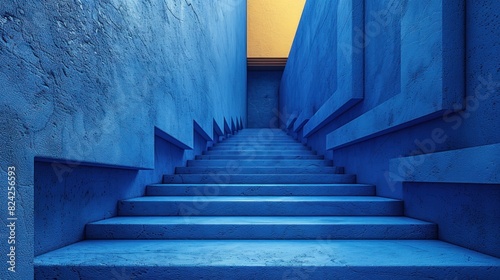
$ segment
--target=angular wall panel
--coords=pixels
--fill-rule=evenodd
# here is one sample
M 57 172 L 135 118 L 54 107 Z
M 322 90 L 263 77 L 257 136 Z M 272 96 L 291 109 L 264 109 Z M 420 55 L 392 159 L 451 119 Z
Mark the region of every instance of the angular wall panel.
M 336 52 L 337 56 L 336 62 L 337 74 L 337 89 L 327 101 L 321 106 L 304 126 L 304 137 L 309 136 L 358 102 L 363 99 L 363 62 L 362 39 L 356 34 L 355 30 L 363 26 L 363 0 L 342 0 L 338 1 L 337 14 L 337 48 Z
M 401 18 L 401 93 L 386 101 L 350 122 L 327 135 L 327 149 L 336 149 L 419 123 L 440 116 L 444 111 L 461 109 L 464 97 L 464 2 L 447 0 L 439 1 L 424 1 L 410 0 L 404 5 Z
M 392 159 L 390 162 L 390 168 L 389 179 L 394 181 L 417 182 L 467 183 L 492 184 L 500 184 L 500 163 L 497 161 L 500 157 L 500 144 L 493 144 L 481 146 L 454 150 Z

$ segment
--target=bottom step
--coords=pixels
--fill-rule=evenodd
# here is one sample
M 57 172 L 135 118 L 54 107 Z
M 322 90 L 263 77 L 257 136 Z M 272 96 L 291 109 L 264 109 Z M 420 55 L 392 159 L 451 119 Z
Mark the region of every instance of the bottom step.
M 42 279 L 392 279 L 497 279 L 500 274 L 500 263 L 499 259 L 436 240 L 405 240 L 399 241 L 361 240 L 269 241 L 270 240 L 213 241 L 131 240 L 111 241 L 82 241 L 35 258 L 35 279 Z

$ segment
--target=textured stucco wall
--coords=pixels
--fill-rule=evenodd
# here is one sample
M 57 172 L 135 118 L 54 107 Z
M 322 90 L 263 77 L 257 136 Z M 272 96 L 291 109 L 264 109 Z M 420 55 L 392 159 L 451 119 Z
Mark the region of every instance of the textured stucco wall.
M 278 103 L 279 87 L 283 71 L 248 71 L 247 88 L 247 105 L 248 109 L 247 122 L 247 127 L 252 128 L 258 128 L 279 127 L 279 118 Z
M 35 166 L 34 199 L 35 219 L 34 223 L 35 231 L 34 254 L 38 255 L 79 241 L 84 238 L 84 228 L 87 223 L 115 216 L 117 201 L 121 199 L 140 196 L 144 195 L 144 186 L 153 182 L 160 183 L 163 174 L 172 174 L 176 166 L 183 166 L 186 160 L 193 157 L 193 151 L 182 149 L 159 137 L 155 137 L 155 168 L 151 170 L 144 170 L 126 169 L 80 165 L 59 165 L 62 168 L 58 172 L 54 172 L 54 166 L 58 166 L 59 163 L 36 161 Z M 204 148 L 204 143 L 198 141 L 203 139 L 198 136 L 196 148 Z
M 1 165 L 0 178 L 7 178 L 7 166 L 15 166 L 17 171 L 17 267 L 19 280 L 32 278 L 33 236 L 34 157 L 62 159 L 65 166 L 102 165 L 113 167 L 154 168 L 154 127 L 158 128 L 171 136 L 171 140 L 182 146 L 193 146 L 193 120 L 208 134 L 212 135 L 214 120 L 219 127 L 224 127 L 224 122 L 246 117 L 246 1 L 159 0 L 143 1 L 35 1 L 13 0 L 0 3 L 0 59 L 2 63 L 0 73 L 1 94 L 0 101 L 0 137 L 4 144 L 0 150 Z M 124 187 L 137 189 L 124 191 L 124 196 L 139 192 L 144 185 L 130 184 Z M 6 270 L 0 270 L 0 278 L 7 279 Z M 6 211 L 1 211 L 1 220 L 6 222 Z M 43 163 L 39 170 L 49 171 Z M 6 243 L 2 243 L 0 248 L 4 253 Z M 5 201 L 6 191 L 0 197 Z M 50 173 L 43 181 L 50 180 Z
M 396 2 L 392 1 L 363 0 L 365 14 L 364 25 L 353 30 L 355 36 L 366 36 L 365 44 L 356 46 L 355 51 L 361 51 L 364 56 L 364 79 L 360 80 L 364 88 L 364 99 L 334 119 L 307 138 L 308 145 L 332 158 L 337 166 L 345 166 L 346 172 L 358 174 L 358 182 L 376 184 L 378 195 L 405 199 L 405 212 L 410 216 L 438 223 L 441 239 L 499 257 L 500 244 L 495 241 L 500 225 L 500 204 L 496 203 L 499 199 L 499 185 L 489 183 L 485 184 L 425 183 L 401 183 L 388 179 L 391 159 L 422 153 L 432 153 L 500 143 L 500 124 L 498 106 L 500 102 L 500 78 L 498 54 L 500 50 L 498 39 L 500 24 L 497 12 L 500 8 L 500 2 L 491 0 L 467 1 L 465 22 L 466 44 L 455 46 L 465 48 L 466 68 L 462 76 L 465 76 L 466 110 L 453 114 L 443 114 L 430 120 L 410 125 L 403 129 L 341 148 L 327 151 L 327 135 L 400 93 L 401 83 L 401 41 L 409 35 L 401 32 L 401 16 L 406 9 L 405 3 L 415 4 L 419 1 Z M 334 23 L 335 3 L 326 5 L 320 1 L 308 1 L 305 8 L 283 77 L 280 93 L 280 110 L 289 114 L 306 108 L 314 111 L 333 93 L 340 69 L 333 69 L 338 52 L 344 51 L 335 42 L 335 26 L 325 27 Z M 494 161 L 487 172 L 500 173 L 499 163 Z M 474 170 L 473 162 L 465 161 L 456 163 L 470 168 Z M 423 59 L 432 58 L 432 53 L 414 54 Z M 388 12 L 389 3 L 399 3 L 392 9 L 398 13 Z M 332 51 L 325 53 L 316 51 L 318 46 Z M 470 171 L 471 182 L 475 181 L 474 171 Z M 285 124 L 289 115 L 285 115 L 281 118 Z M 443 1 L 449 4 L 459 2 Z M 442 136 L 436 137 L 436 130 Z M 480 154 L 473 160 L 480 160 Z M 325 17 L 316 16 L 321 12 Z M 407 109 L 400 114 L 408 114 Z M 420 164 L 433 164 L 429 161 Z
M 332 5 L 327 1 L 307 1 L 305 6 L 302 22 L 308 22 L 308 24 L 303 24 L 299 25 L 295 39 L 288 58 L 285 75 L 283 75 L 283 79 L 281 91 L 287 93 L 280 96 L 281 107 L 286 108 L 287 112 L 301 111 L 306 107 L 311 107 L 310 109 L 313 113 L 325 102 L 335 90 L 337 86 L 337 70 L 336 66 L 337 46 L 336 34 L 337 16 L 337 5 Z M 315 79 L 325 81 L 324 83 L 315 83 Z
M 248 57 L 287 57 L 290 50 L 301 14 L 306 0 L 248 0 L 248 53 Z

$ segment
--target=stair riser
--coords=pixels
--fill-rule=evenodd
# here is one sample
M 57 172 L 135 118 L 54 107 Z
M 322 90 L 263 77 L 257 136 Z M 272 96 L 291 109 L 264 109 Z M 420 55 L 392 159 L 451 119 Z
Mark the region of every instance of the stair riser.
M 162 196 L 166 195 L 175 196 L 191 196 L 195 195 L 214 196 L 235 196 L 239 195 L 252 196 L 284 196 L 288 195 L 309 196 L 366 196 L 375 195 L 375 186 L 363 185 L 358 186 L 352 185 L 343 185 L 331 186 L 327 185 L 297 186 L 289 186 L 285 185 L 281 186 L 237 185 L 221 185 L 215 184 L 213 185 L 202 186 L 196 187 L 197 186 L 169 185 L 156 185 L 147 187 L 147 195 L 154 196 Z
M 221 225 L 216 224 L 210 225 L 185 224 L 179 225 L 136 225 L 90 224 L 86 226 L 86 235 L 87 239 L 205 239 L 263 239 L 280 240 L 287 239 L 292 240 L 296 239 L 305 240 L 328 239 L 356 240 L 363 239 L 433 239 L 437 238 L 437 230 L 435 225 L 366 225 L 362 224 L 358 225 L 310 225 L 304 224 L 296 225 L 292 224 L 288 225 L 257 224 L 247 225 L 243 224 Z
M 227 141 L 275 141 L 280 141 L 284 140 L 291 141 L 295 141 L 295 139 L 291 137 L 287 136 L 267 136 L 261 137 L 257 136 L 253 136 L 237 135 L 239 136 L 234 136 L 227 139 Z
M 337 167 L 320 167 L 306 168 L 308 167 L 301 168 L 291 167 L 287 168 L 279 167 L 238 167 L 230 169 L 222 167 L 218 168 L 194 167 L 177 167 L 175 173 L 178 174 L 211 174 L 215 173 L 218 174 L 222 173 L 237 174 L 343 174 L 343 168 Z
M 248 157 L 255 156 L 303 156 L 316 155 L 316 152 L 310 151 L 301 151 L 297 150 L 285 151 L 261 151 L 243 150 L 238 151 L 207 151 L 203 152 L 204 155 L 217 156 L 244 156 Z
M 270 148 L 289 147 L 294 148 L 299 147 L 303 147 L 307 148 L 308 147 L 299 142 L 289 142 L 291 141 L 283 142 L 275 142 L 272 141 L 268 142 L 236 142 L 232 143 L 228 142 L 222 142 L 213 147 L 257 147 Z
M 194 183 L 201 184 L 205 183 L 226 184 L 298 184 L 302 183 L 306 184 L 327 183 L 355 183 L 356 179 L 355 175 L 345 174 L 326 174 L 319 176 L 315 174 L 297 174 L 291 175 L 287 174 L 283 175 L 278 174 L 262 175 L 249 174 L 233 175 L 225 172 L 223 173 L 206 175 L 190 174 L 167 175 L 163 176 L 163 183 Z
M 193 196 L 193 201 L 168 202 L 136 201 L 123 201 L 119 202 L 119 215 L 126 216 L 181 216 L 185 215 L 198 216 L 361 216 L 365 215 L 372 216 L 397 216 L 403 214 L 403 205 L 401 201 L 387 202 L 355 202 L 351 201 L 341 202 L 310 201 L 306 202 L 301 201 L 295 202 L 246 202 L 242 201 L 234 202 L 224 202 L 204 201 Z
M 307 160 L 316 159 L 324 159 L 324 156 L 314 155 L 300 155 L 296 156 L 292 155 L 258 155 L 250 154 L 248 155 L 244 155 L 240 156 L 236 155 L 206 155 L 196 156 L 195 159 L 200 160 L 215 159 L 215 160 L 219 159 L 226 160 L 284 160 L 303 159 Z
M 229 146 L 234 145 L 255 146 L 284 146 L 288 145 L 295 146 L 303 146 L 303 144 L 294 140 L 288 140 L 268 141 L 246 141 L 234 140 L 232 141 L 228 141 L 222 142 L 218 145 L 227 145 Z
M 190 160 L 186 162 L 188 167 L 221 167 L 226 168 L 229 170 L 233 170 L 239 167 L 253 167 L 257 166 L 260 167 L 264 166 L 281 167 L 289 166 L 292 167 L 316 167 L 333 166 L 333 161 L 329 160 L 228 160 Z
M 300 266 L 296 264 L 284 265 L 249 266 L 166 266 L 144 267 L 137 265 L 121 266 L 117 268 L 102 266 L 90 266 L 82 264 L 75 266 L 37 266 L 35 270 L 35 279 L 85 279 L 89 280 L 114 279 L 277 279 L 284 280 L 329 279 L 359 279 L 394 280 L 420 280 L 424 278 L 433 279 L 470 279 L 497 280 L 500 273 L 500 268 L 481 267 L 439 266 L 410 266 L 394 267 L 366 266 Z
M 292 138 L 291 136 L 283 132 L 273 133 L 264 132 L 250 133 L 245 132 L 241 131 L 241 132 L 231 136 L 231 138 L 262 138 L 266 139 L 283 138 Z
M 310 149 L 305 146 L 300 145 L 296 146 L 259 146 L 251 145 L 253 146 L 239 145 L 226 145 L 224 146 L 209 147 L 208 150 L 211 151 L 235 151 L 244 150 L 265 151 L 292 151 L 296 150 L 303 151 L 310 151 Z
M 213 160 L 187 160 L 187 167 L 205 166 L 218 167 L 222 167 L 232 169 L 239 167 L 258 167 L 265 166 L 284 167 L 288 166 L 299 167 L 333 166 L 333 161 L 329 160 L 281 160 L 276 160 Z

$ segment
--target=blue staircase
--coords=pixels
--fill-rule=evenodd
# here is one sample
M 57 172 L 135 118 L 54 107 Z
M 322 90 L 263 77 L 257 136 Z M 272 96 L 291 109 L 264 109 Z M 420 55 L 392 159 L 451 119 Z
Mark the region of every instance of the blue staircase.
M 375 196 L 375 186 L 357 183 L 355 175 L 345 174 L 343 168 L 337 166 L 279 130 L 265 129 L 246 129 L 211 148 L 182 167 L 177 168 L 174 175 L 164 175 L 163 183 L 147 186 L 147 196 L 119 201 L 117 217 L 88 224 L 86 228 L 86 240 L 37 257 L 35 261 L 36 279 L 500 279 L 500 260 L 495 258 L 437 240 L 438 225 L 404 216 L 403 201 Z

